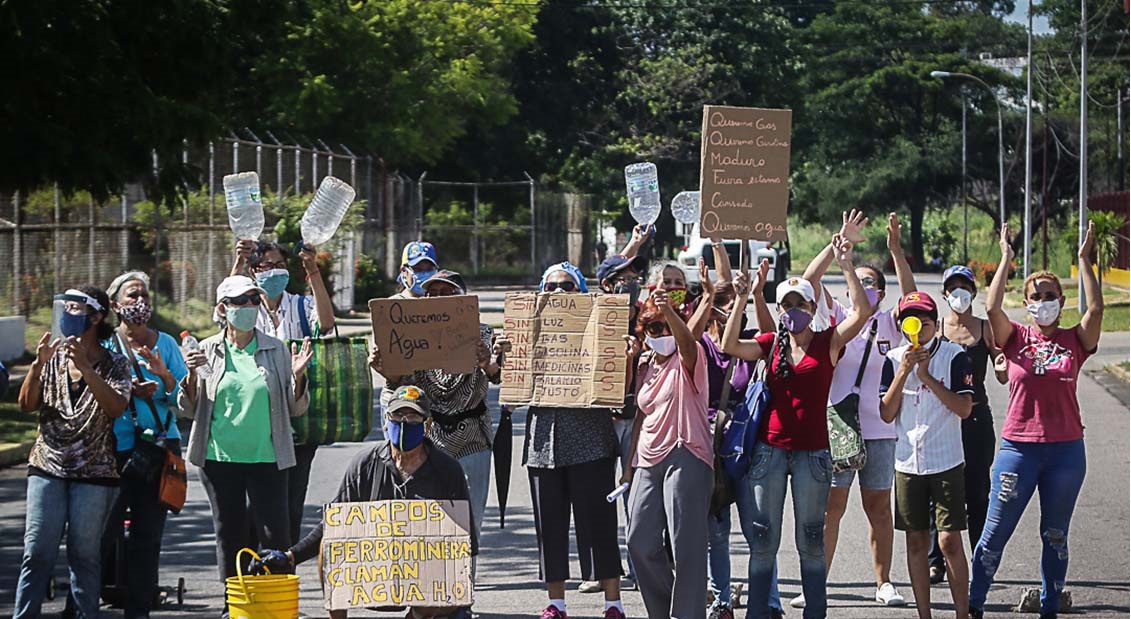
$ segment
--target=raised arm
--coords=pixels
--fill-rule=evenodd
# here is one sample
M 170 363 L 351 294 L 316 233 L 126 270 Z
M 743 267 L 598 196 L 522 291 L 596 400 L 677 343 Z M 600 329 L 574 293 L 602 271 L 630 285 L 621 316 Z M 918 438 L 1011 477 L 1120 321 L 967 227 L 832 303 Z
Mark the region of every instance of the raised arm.
M 747 304 L 748 294 L 737 294 L 732 312 L 727 323 L 723 338 L 723 352 L 746 360 L 755 361 L 762 357 L 762 348 L 755 340 L 740 340 L 740 335 L 742 328 L 742 318 Z M 750 277 L 744 272 L 740 277 Z
M 710 281 L 709 273 L 704 260 L 699 258 L 699 273 L 702 292 L 698 304 L 687 325 L 693 337 L 697 341 L 701 338 L 705 330 L 712 312 L 716 290 L 714 284 Z
M 999 264 L 987 293 L 986 310 L 995 342 L 996 347 L 1003 348 L 1006 342 L 1012 337 L 1014 328 L 1013 324 L 1003 310 L 1003 298 L 1013 255 L 1013 251 L 1009 241 L 1009 228 L 1007 223 L 1002 226 L 999 239 L 999 245 L 1002 254 Z
M 769 267 L 768 259 L 764 259 L 759 263 L 757 278 L 753 285 L 753 293 L 758 330 L 762 332 L 774 332 L 776 328 L 775 320 L 768 307 L 763 292 L 767 282 Z M 745 278 L 742 294 L 750 295 L 749 278 L 741 274 Z M 737 292 L 738 279 L 735 283 Z
M 311 289 L 314 298 L 319 330 L 322 335 L 333 331 L 335 324 L 335 317 L 333 311 L 333 306 L 328 289 L 325 284 L 316 260 L 316 253 L 314 249 L 304 246 L 300 251 L 300 255 Z
M 730 257 L 726 250 L 725 244 L 721 238 L 715 237 L 711 237 L 710 239 L 716 267 L 715 268 L 718 282 L 727 282 L 733 280 L 733 274 L 730 262 Z M 742 243 L 747 243 L 747 249 L 749 243 L 743 239 Z
M 26 377 L 21 386 L 18 396 L 18 404 L 22 412 L 31 412 L 39 410 L 42 405 L 42 374 L 49 360 L 55 353 L 61 341 L 57 340 L 53 341 L 51 332 L 45 332 L 37 345 L 35 361 L 31 364 Z
M 917 290 L 913 274 L 901 244 L 901 226 L 896 214 L 893 212 L 888 215 L 887 240 L 887 245 L 892 258 L 901 293 L 902 296 Z
M 637 224 L 633 229 L 630 239 L 620 253 L 630 259 L 635 258 L 638 254 L 641 248 L 647 241 L 655 231 L 655 226 L 646 226 L 642 224 Z
M 822 298 L 822 288 L 821 281 L 827 270 L 834 260 L 834 246 L 830 243 L 823 248 L 813 259 L 806 268 L 803 274 L 803 278 L 810 282 L 814 289 L 815 299 L 819 302 Z M 849 212 L 842 212 L 842 227 L 838 233 L 844 236 L 853 244 L 859 244 L 865 240 L 862 234 L 862 229 L 868 224 L 868 218 L 864 216 L 863 212 L 853 209 Z
M 257 241 L 248 239 L 242 239 L 237 242 L 234 251 L 235 254 L 234 261 L 230 274 L 231 276 L 244 275 L 248 275 L 248 260 L 257 247 Z
M 654 293 L 652 299 L 664 315 L 669 328 L 676 341 L 678 353 L 685 369 L 693 375 L 695 371 L 699 352 L 698 344 L 680 315 L 671 304 L 667 292 L 660 286 Z
M 1101 288 L 1096 275 L 1092 269 L 1091 255 L 1095 246 L 1094 233 L 1094 224 L 1089 222 L 1084 241 L 1080 248 L 1078 256 L 1079 260 L 1078 266 L 1083 282 L 1083 288 L 1086 299 L 1087 306 L 1080 323 L 1076 328 L 1078 338 L 1084 350 L 1091 351 L 1098 346 L 1104 309 L 1104 302 Z
M 836 325 L 835 330 L 831 339 L 830 350 L 831 359 L 834 365 L 839 358 L 840 350 L 860 332 L 871 315 L 871 308 L 862 284 L 856 274 L 852 259 L 852 243 L 842 235 L 836 234 L 833 240 L 834 249 L 838 263 L 842 269 L 849 288 L 849 295 L 852 307 L 845 319 Z

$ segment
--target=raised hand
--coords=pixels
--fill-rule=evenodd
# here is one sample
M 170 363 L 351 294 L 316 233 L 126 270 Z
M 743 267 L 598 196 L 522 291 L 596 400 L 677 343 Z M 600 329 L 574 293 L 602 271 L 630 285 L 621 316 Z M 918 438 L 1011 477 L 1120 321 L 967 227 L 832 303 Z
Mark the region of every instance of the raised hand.
M 1014 256 L 1014 252 L 1010 240 L 1009 227 L 1008 223 L 1004 223 L 1002 226 L 999 239 L 999 246 L 1003 257 L 1005 257 L 1011 261 Z
M 93 370 L 93 366 L 85 353 L 79 349 L 79 339 L 75 337 L 68 337 L 62 342 L 62 346 L 66 360 L 76 369 L 84 375 Z
M 383 375 L 383 369 L 382 356 L 380 351 L 375 345 L 371 350 L 369 357 L 369 366 L 377 373 Z
M 317 256 L 315 248 L 307 245 L 303 244 L 299 252 L 299 256 L 305 270 L 308 274 L 312 274 L 318 271 Z
M 751 277 L 749 273 L 745 271 L 738 271 L 735 276 L 733 282 L 736 298 L 751 294 Z
M 842 227 L 840 230 L 840 234 L 846 237 L 853 243 L 860 243 L 866 241 L 861 232 L 867 224 L 869 220 L 862 211 L 853 209 L 849 212 L 842 212 Z
M 653 291 L 652 298 L 657 308 L 664 311 L 671 309 L 670 296 L 661 284 Z
M 639 244 L 645 242 L 655 231 L 655 227 L 652 225 L 638 224 L 633 228 L 631 240 Z
M 292 365 L 292 373 L 297 378 L 303 376 L 313 356 L 313 350 L 310 338 L 304 338 L 301 348 L 295 343 L 291 343 Z
M 481 338 L 477 345 L 477 364 L 481 369 L 486 370 L 489 368 L 491 361 L 491 350 Z
M 757 277 L 753 285 L 753 292 L 761 295 L 768 281 L 769 265 L 768 259 L 763 258 L 758 266 Z
M 842 268 L 846 268 L 850 269 L 854 267 L 852 263 L 852 252 L 853 244 L 848 238 L 843 235 L 838 233 L 833 236 L 832 245 L 835 258 Z
M 701 257 L 698 261 L 698 267 L 700 283 L 703 290 L 704 296 L 715 294 L 715 287 L 713 282 L 710 278 L 708 269 L 705 260 Z
M 36 359 L 35 364 L 40 367 L 51 357 L 54 355 L 62 340 L 57 339 L 51 340 L 52 332 L 45 332 L 39 341 L 36 348 Z
M 160 355 L 160 351 L 151 349 L 145 346 L 138 350 L 138 356 L 142 358 L 138 364 L 147 369 L 154 375 L 163 377 L 167 375 L 169 372 Z
M 626 359 L 631 364 L 640 352 L 642 348 L 640 340 L 634 336 L 630 335 L 625 335 L 624 340 L 626 345 L 625 350 Z
M 1095 248 L 1094 227 L 1094 223 L 1089 221 L 1084 239 L 1078 251 L 1078 259 L 1090 265 L 1092 262 L 1092 255 Z
M 901 236 L 901 225 L 896 213 L 892 212 L 888 214 L 887 236 L 886 240 L 888 250 L 894 255 L 898 255 L 902 253 Z

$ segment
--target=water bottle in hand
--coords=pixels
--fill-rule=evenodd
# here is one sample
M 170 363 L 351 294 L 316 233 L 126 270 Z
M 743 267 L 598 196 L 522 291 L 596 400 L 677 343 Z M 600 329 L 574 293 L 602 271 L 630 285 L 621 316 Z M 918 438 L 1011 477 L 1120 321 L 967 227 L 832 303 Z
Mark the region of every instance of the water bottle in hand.
M 676 221 L 685 224 L 691 224 L 697 222 L 700 217 L 700 191 L 685 191 L 677 194 L 673 199 L 671 203 L 671 209 L 673 217 Z
M 324 244 L 335 234 L 345 214 L 355 197 L 355 190 L 347 183 L 335 177 L 327 176 L 322 181 L 302 218 L 300 226 L 304 244 L 315 247 Z
M 647 225 L 653 224 L 657 219 L 662 208 L 659 189 L 657 170 L 656 166 L 648 161 L 629 165 L 625 167 L 625 178 L 631 216 L 639 223 Z
M 243 172 L 243 173 L 227 175 L 223 178 L 223 184 L 228 213 L 230 227 L 238 240 L 248 239 L 257 240 L 262 233 L 265 223 L 258 174 L 254 172 Z
M 202 350 L 198 340 L 186 330 L 181 332 L 182 342 L 182 348 L 185 353 Z M 211 368 L 206 364 L 196 368 L 197 374 L 202 378 L 207 378 L 212 375 Z

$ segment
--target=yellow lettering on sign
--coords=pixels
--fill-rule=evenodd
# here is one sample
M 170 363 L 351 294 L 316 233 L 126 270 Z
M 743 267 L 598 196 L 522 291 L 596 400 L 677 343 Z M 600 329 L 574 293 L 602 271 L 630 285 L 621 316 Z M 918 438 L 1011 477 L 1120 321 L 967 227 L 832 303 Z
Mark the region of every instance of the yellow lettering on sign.
M 391 510 L 390 519 L 395 520 L 399 519 L 400 515 L 406 511 L 406 506 L 405 502 L 401 501 L 391 503 Z
M 358 540 L 347 540 L 344 545 L 344 561 L 348 563 L 356 563 L 358 560 L 357 553 L 359 544 Z
M 366 592 L 364 587 L 360 586 L 354 586 L 351 598 L 351 606 L 357 606 L 368 605 L 372 603 L 370 596 Z
M 389 540 L 379 539 L 374 541 L 374 553 L 376 561 L 388 561 L 388 548 Z
M 427 508 L 425 503 L 421 501 L 414 501 L 409 504 L 409 521 L 422 521 L 426 519 Z
M 404 601 L 412 602 L 413 601 L 419 601 L 423 602 L 425 599 L 421 590 L 417 583 L 410 583 L 408 587 L 407 593 Z
M 341 510 L 340 506 L 335 505 L 326 509 L 324 513 L 324 526 L 339 526 L 339 522 L 337 518 Z
M 373 562 L 374 541 L 370 539 L 364 539 L 360 541 L 360 560 L 364 562 L 366 561 Z
M 339 587 L 345 584 L 341 577 L 342 568 L 334 568 L 327 573 L 327 580 L 331 586 L 335 587 Z
M 354 504 L 350 506 L 349 511 L 346 517 L 344 524 L 348 526 L 356 522 L 365 523 L 365 515 L 362 505 Z
M 431 516 L 430 520 L 435 522 L 444 520 L 445 514 L 440 503 L 436 502 L 429 503 L 429 509 Z

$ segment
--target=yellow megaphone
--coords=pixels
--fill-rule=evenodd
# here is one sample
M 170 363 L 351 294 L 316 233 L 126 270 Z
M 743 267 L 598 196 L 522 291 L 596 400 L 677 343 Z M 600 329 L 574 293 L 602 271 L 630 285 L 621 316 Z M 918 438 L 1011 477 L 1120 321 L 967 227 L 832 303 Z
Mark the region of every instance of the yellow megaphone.
M 919 347 L 919 337 L 922 327 L 922 322 L 917 316 L 909 316 L 903 320 L 901 326 L 902 330 L 909 338 L 911 342 L 911 348 L 915 349 Z

